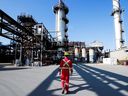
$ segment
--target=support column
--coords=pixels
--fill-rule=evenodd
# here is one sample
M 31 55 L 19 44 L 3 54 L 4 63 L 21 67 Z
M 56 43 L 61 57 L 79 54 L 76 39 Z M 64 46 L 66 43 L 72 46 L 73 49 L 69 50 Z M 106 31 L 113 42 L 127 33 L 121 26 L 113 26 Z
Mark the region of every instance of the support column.
M 1 24 L 3 21 L 3 19 L 1 15 L 0 22 Z M 2 34 L 2 27 L 0 27 L 0 34 Z
M 43 61 L 42 57 L 43 58 L 42 54 L 43 56 L 43 30 L 41 33 L 41 53 L 40 60 L 41 58 L 40 64 L 42 67 L 43 62 L 42 59 Z
M 20 54 L 19 61 L 19 65 L 22 65 L 22 43 L 20 46 Z

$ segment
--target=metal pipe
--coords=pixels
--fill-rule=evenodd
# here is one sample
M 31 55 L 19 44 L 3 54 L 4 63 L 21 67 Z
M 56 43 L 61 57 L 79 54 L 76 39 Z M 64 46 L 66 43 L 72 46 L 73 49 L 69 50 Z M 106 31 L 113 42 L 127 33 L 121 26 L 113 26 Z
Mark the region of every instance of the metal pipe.
M 43 56 L 43 29 L 41 29 L 41 54 L 40 58 L 41 60 L 40 64 L 42 67 L 43 62 L 43 58 L 42 60 Z
M 2 16 L 0 19 L 0 23 L 4 22 L 3 21 Z M 0 33 L 2 33 L 2 27 L 0 27 Z

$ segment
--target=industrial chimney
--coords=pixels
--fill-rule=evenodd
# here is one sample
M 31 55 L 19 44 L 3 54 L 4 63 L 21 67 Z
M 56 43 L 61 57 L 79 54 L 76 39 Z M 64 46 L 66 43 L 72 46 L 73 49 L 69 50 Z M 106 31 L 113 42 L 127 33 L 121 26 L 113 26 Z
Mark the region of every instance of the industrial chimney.
M 122 28 L 122 24 L 121 15 L 122 11 L 120 7 L 120 0 L 113 0 L 113 10 L 112 15 L 114 18 L 115 32 L 116 46 L 116 50 L 122 49 L 122 48 L 124 41 L 122 37 L 122 32 L 124 32 Z

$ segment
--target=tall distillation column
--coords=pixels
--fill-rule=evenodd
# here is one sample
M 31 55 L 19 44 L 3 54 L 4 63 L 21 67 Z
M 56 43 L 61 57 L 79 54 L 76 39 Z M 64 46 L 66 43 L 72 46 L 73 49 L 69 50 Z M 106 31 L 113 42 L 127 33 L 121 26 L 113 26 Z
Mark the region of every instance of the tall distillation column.
M 120 7 L 120 0 L 113 0 L 113 9 L 112 16 L 114 16 L 115 29 L 115 33 L 116 45 L 116 50 L 121 49 L 123 45 L 124 41 L 122 37 L 122 32 L 124 32 L 122 29 L 122 24 L 121 15 L 122 11 Z
M 58 4 L 54 6 L 54 12 L 56 15 L 56 33 L 58 45 L 59 43 L 61 46 L 65 46 L 65 43 L 69 42 L 68 41 L 68 36 L 66 32 L 68 31 L 67 25 L 66 25 L 69 21 L 66 16 L 66 14 L 68 14 L 69 9 L 68 8 L 64 3 L 62 0 L 59 0 Z

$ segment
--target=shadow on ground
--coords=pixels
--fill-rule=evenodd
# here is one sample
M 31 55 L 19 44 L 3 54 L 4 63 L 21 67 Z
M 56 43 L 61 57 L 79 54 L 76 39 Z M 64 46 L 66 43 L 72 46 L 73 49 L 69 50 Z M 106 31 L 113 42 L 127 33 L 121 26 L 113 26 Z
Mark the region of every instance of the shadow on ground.
M 56 89 L 55 87 L 53 90 L 48 90 L 49 87 L 52 84 L 52 82 L 58 78 L 56 76 L 58 72 L 58 69 L 57 69 L 52 72 L 52 74 L 47 77 L 35 90 L 33 90 L 30 94 L 28 94 L 28 96 L 57 96 L 57 95 L 52 95 L 52 94 L 54 91 L 61 90 L 61 89 Z M 59 95 L 58 96 L 59 96 Z
M 79 87 L 71 92 L 73 94 L 75 94 L 80 91 L 85 90 L 89 90 L 97 94 L 97 96 L 128 96 L 128 87 L 127 83 L 128 81 L 128 77 L 127 77 L 120 75 L 107 71 L 102 70 L 97 68 L 91 67 L 84 64 L 80 64 L 82 65 L 75 65 L 74 68 L 81 76 L 86 82 L 84 85 L 84 83 L 80 85 L 72 84 L 71 88 L 72 87 Z
M 84 94 L 79 94 L 81 91 L 83 91 L 87 90 L 91 92 L 91 91 L 97 95 L 94 96 L 128 96 L 128 81 L 128 77 L 127 77 L 117 74 L 111 72 L 96 68 L 88 66 L 84 64 L 79 64 L 81 65 L 74 65 L 74 68 L 76 71 L 80 76 L 77 77 L 71 77 L 72 83 L 70 83 L 70 88 L 72 88 L 72 91 L 69 93 L 76 96 L 75 94 L 78 94 L 78 95 L 79 96 Z M 35 89 L 27 96 L 59 96 L 57 95 L 53 95 L 54 92 L 60 90 L 62 89 L 60 88 L 55 88 L 51 90 L 48 90 L 49 86 L 51 85 L 54 80 L 60 81 L 58 77 L 56 77 L 58 72 L 58 69 L 56 69 L 51 75 L 47 78 Z M 85 81 L 85 82 L 80 84 L 76 84 L 72 81 L 77 81 L 82 82 L 80 81 Z M 74 73 L 74 76 L 78 75 L 75 73 Z M 81 75 L 81 79 L 80 77 Z
M 0 66 L 0 71 L 8 71 L 21 70 L 25 69 L 29 69 L 31 68 L 26 68 L 20 67 L 22 68 L 18 67 L 10 67 Z

